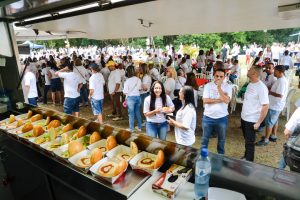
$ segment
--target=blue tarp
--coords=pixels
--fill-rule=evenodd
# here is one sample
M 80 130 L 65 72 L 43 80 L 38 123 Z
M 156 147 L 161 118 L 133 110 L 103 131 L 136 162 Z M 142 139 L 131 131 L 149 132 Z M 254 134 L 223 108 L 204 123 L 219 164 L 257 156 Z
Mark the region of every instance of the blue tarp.
M 39 49 L 44 48 L 44 45 L 41 45 L 33 43 L 29 41 L 27 41 L 22 44 L 28 44 L 31 50 L 32 49 Z

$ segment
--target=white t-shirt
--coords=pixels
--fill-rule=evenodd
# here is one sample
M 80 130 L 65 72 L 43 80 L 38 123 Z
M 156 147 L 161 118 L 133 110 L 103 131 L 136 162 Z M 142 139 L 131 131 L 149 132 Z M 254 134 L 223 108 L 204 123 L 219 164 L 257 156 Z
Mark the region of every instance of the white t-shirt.
M 246 91 L 244 95 L 243 107 L 242 108 L 241 117 L 244 121 L 256 123 L 259 119 L 262 108 L 262 105 L 267 104 L 269 104 L 268 91 L 267 87 L 265 85 L 262 81 L 259 81 L 255 83 L 249 83 L 247 87 Z
M 290 132 L 294 132 L 295 128 L 300 125 L 300 107 L 298 107 L 292 115 L 291 117 L 285 126 L 285 128 L 289 130 Z
M 143 88 L 140 92 L 140 94 L 148 93 L 150 90 L 152 81 L 151 77 L 147 74 L 145 74 L 142 79 L 142 84 L 147 86 L 147 91 L 143 90 Z
M 113 94 L 111 93 L 115 92 L 116 84 L 120 84 L 119 90 L 116 92 L 121 92 L 121 75 L 119 70 L 115 69 L 116 70 L 111 71 L 109 76 L 108 79 L 108 86 L 109 94 Z
M 50 67 L 46 67 L 42 69 L 41 74 L 41 75 L 45 76 L 45 85 L 51 85 L 50 80 L 48 76 L 48 73 L 50 69 Z
M 166 92 L 169 91 L 170 93 L 169 95 L 172 100 L 175 98 L 174 95 L 175 85 L 176 83 L 174 79 L 172 78 L 167 78 L 165 82 L 164 83 L 164 87 Z
M 82 83 L 85 84 L 86 84 L 86 80 L 88 80 L 89 76 L 89 74 L 87 70 L 88 69 L 86 69 L 82 66 L 74 66 L 73 72 L 78 74 L 80 78 Z
M 186 78 L 181 76 L 178 76 L 176 82 L 175 86 L 175 90 L 179 90 L 180 89 L 184 86 L 186 82 Z
M 185 64 L 181 64 L 180 66 L 185 73 L 188 73 L 192 71 L 192 70 L 188 65 L 187 63 L 183 63 Z
M 228 115 L 228 104 L 221 102 L 222 103 L 208 104 L 204 104 L 204 115 L 211 118 L 216 119 L 218 119 L 224 117 Z M 217 86 L 214 82 L 210 82 L 204 86 L 203 97 L 204 98 L 215 99 L 219 99 L 220 97 L 220 95 L 218 91 Z M 227 94 L 230 98 L 231 100 L 232 94 L 232 87 L 227 82 L 223 82 L 221 86 L 222 91 Z
M 110 74 L 110 69 L 109 71 L 108 67 L 104 67 L 105 68 L 101 69 L 100 73 L 101 71 L 102 74 L 104 78 L 106 85 L 108 82 L 108 78 Z
M 160 81 L 161 79 L 160 75 L 157 69 L 156 68 L 152 68 L 149 72 L 151 77 L 155 80 L 156 80 Z
M 192 106 L 194 105 L 189 104 L 184 107 L 184 109 L 179 109 L 176 115 L 176 121 L 181 123 L 189 130 L 184 130 L 180 128 L 176 127 L 175 128 L 175 138 L 177 143 L 183 145 L 189 146 L 193 144 L 195 141 L 196 118 L 196 112 L 194 107 Z
M 283 56 L 280 60 L 280 64 L 286 66 L 293 67 L 292 58 L 292 57 L 288 55 L 289 56 Z
M 231 72 L 229 72 L 233 75 L 234 75 L 238 76 L 239 74 L 240 66 L 238 65 L 232 65 L 230 69 Z
M 196 59 L 197 63 L 197 68 L 200 68 L 205 67 L 205 62 L 206 58 L 205 55 L 198 55 Z
M 129 78 L 125 81 L 124 86 L 123 93 L 127 95 L 128 96 L 140 96 L 141 82 L 141 80 L 135 76 L 134 76 L 130 78 Z
M 64 84 L 64 97 L 72 98 L 76 98 L 80 96 L 80 94 L 78 91 L 78 85 L 82 83 L 82 80 L 77 73 L 73 72 L 59 72 L 58 76 L 65 79 L 64 80 L 63 82 Z
M 49 70 L 49 71 L 51 74 L 51 79 L 59 78 L 55 73 L 56 71 L 52 69 Z
M 92 98 L 98 100 L 104 99 L 104 92 L 103 88 L 105 84 L 105 81 L 103 75 L 100 73 L 93 73 L 89 80 L 89 89 L 93 89 L 94 91 Z
M 277 79 L 274 75 L 274 74 L 269 75 L 267 79 L 267 73 L 265 72 L 263 72 L 260 77 L 260 79 L 268 88 L 272 87 L 272 86 L 275 82 Z
M 33 98 L 38 97 L 36 82 L 36 78 L 34 74 L 35 73 L 33 73 L 29 71 L 25 73 L 24 80 L 25 86 L 29 86 L 29 91 L 27 95 L 28 98 Z
M 269 95 L 269 109 L 275 110 L 278 111 L 282 111 L 285 105 L 287 95 L 288 91 L 288 82 L 284 75 L 282 77 L 277 79 L 277 80 L 273 85 L 271 89 L 271 91 L 277 93 L 277 94 L 281 94 L 284 97 L 276 97 L 272 95 Z
M 166 121 L 166 118 L 164 113 L 158 113 L 150 117 L 146 117 L 147 122 L 160 123 L 162 123 Z M 151 96 L 149 95 L 150 96 L 146 97 L 144 102 L 143 109 L 143 113 L 151 112 L 150 111 L 150 104 Z M 162 100 L 162 98 L 156 98 L 155 103 L 155 109 L 162 109 L 164 106 Z M 174 108 L 174 105 L 171 99 L 167 94 L 166 96 L 166 104 L 165 106 L 172 108 Z

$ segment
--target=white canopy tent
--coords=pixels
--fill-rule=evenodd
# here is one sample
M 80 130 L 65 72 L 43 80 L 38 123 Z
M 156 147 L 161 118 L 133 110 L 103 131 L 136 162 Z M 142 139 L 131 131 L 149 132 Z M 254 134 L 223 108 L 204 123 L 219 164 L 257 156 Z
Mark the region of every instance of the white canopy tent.
M 279 10 L 279 6 L 290 5 L 288 4 L 299 3 L 299 0 L 208 0 L 161 0 L 128 6 L 105 11 L 91 13 L 57 20 L 35 24 L 30 27 L 42 31 L 50 31 L 53 33 L 65 33 L 69 31 L 75 31 L 87 32 L 83 35 L 77 35 L 78 37 L 84 37 L 92 39 L 112 39 L 136 37 L 163 35 L 192 34 L 202 33 L 225 32 L 250 31 L 300 27 L 300 13 L 297 9 L 290 11 Z

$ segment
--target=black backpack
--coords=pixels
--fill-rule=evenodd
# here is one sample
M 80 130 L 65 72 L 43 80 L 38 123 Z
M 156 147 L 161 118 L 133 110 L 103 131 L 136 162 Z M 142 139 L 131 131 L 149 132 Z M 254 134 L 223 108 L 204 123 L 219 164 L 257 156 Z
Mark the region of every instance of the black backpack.
M 283 155 L 286 163 L 290 168 L 291 171 L 294 171 L 300 173 L 300 126 L 298 126 L 295 130 L 292 135 L 289 139 L 284 145 L 284 150 Z

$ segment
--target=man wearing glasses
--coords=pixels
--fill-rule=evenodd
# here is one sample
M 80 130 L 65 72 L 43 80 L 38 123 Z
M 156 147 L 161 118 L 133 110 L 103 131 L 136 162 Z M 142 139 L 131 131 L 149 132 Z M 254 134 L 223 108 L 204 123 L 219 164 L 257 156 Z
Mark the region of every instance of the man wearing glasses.
M 209 138 L 213 133 L 216 133 L 218 137 L 218 141 L 217 150 L 219 154 L 225 154 L 225 147 L 226 131 L 228 124 L 228 105 L 230 101 L 232 94 L 232 88 L 225 80 L 224 82 L 225 76 L 225 70 L 221 67 L 215 68 L 214 77 L 214 81 L 209 83 L 205 85 L 203 95 L 204 112 L 202 122 L 203 135 L 202 138 L 202 148 L 208 148 Z

